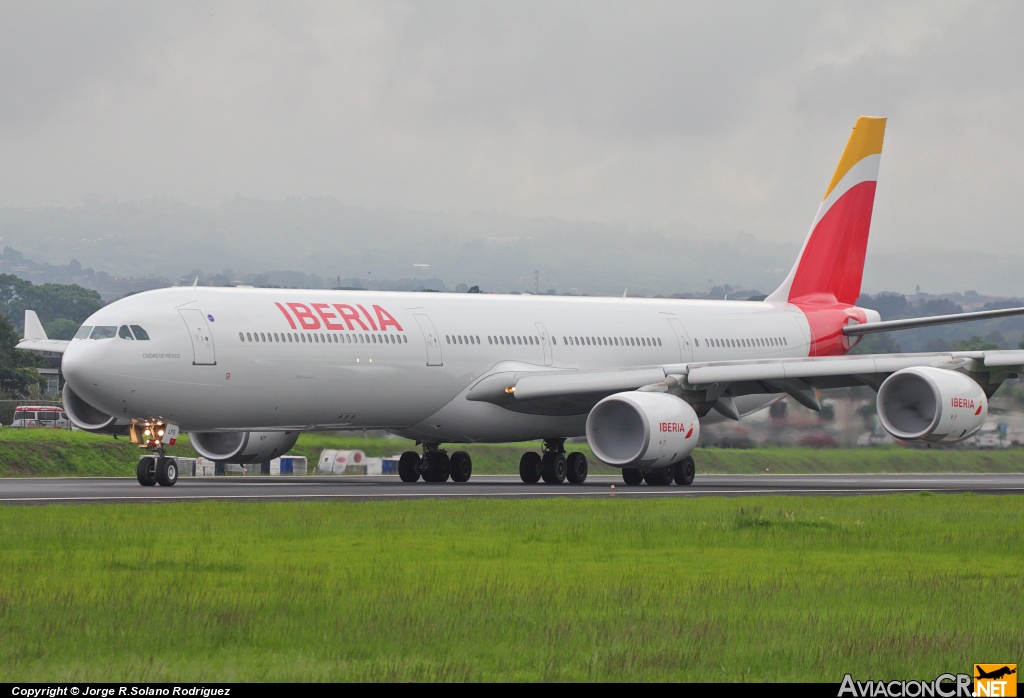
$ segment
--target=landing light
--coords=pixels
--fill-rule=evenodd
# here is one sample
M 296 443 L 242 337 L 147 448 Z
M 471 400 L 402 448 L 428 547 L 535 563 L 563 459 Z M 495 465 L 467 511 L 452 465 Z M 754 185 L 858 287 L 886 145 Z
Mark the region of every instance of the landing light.
M 509 386 L 505 388 L 505 392 L 510 395 L 514 394 L 515 392 L 515 386 Z

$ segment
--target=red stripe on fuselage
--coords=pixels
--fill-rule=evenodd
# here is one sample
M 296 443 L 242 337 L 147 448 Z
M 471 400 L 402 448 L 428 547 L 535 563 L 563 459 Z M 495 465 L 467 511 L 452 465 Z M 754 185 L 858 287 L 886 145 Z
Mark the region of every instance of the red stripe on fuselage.
M 835 202 L 818 223 L 810 237 L 802 254 L 789 294 L 789 301 L 799 305 L 802 299 L 831 295 L 839 304 L 852 305 L 859 296 L 876 185 L 876 181 L 866 181 L 854 186 Z

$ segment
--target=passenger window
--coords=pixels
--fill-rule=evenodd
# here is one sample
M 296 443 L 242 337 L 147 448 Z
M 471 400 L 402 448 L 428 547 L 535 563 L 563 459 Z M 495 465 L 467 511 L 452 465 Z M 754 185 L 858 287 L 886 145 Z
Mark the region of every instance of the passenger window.
M 74 339 L 85 339 L 89 337 L 92 330 L 92 326 L 88 326 L 82 325 L 76 333 Z
M 131 333 L 127 325 L 124 325 L 119 328 L 118 335 L 120 338 L 134 341 L 134 338 Z

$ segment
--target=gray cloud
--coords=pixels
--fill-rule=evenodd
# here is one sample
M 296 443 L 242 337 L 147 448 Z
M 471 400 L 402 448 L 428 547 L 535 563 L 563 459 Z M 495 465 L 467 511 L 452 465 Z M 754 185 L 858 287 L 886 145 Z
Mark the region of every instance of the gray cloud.
M 215 3 L 9 2 L 0 7 L 0 153 L 0 206 L 75 205 L 90 195 L 123 199 L 169 197 L 200 204 L 229 200 L 235 193 L 256 197 L 329 196 L 352 205 L 464 212 L 478 210 L 585 221 L 656 223 L 677 237 L 749 233 L 762 239 L 795 242 L 802 238 L 854 119 L 863 112 L 890 116 L 872 249 L 892 251 L 921 245 L 990 249 L 1017 244 L 1019 169 L 1024 153 L 1018 122 L 1024 103 L 1022 83 L 1024 7 L 1015 2 L 442 2 L 221 2 Z

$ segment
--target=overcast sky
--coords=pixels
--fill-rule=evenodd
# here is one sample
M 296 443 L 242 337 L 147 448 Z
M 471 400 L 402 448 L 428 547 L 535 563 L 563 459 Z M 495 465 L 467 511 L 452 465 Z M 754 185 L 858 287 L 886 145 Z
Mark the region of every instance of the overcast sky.
M 1003 2 L 762 2 L 573 2 L 541 1 L 312 2 L 0 1 L 0 206 L 77 206 L 90 197 L 123 200 L 164 196 L 199 205 L 220 203 L 236 195 L 267 198 L 329 196 L 351 205 L 461 212 L 486 211 L 584 221 L 664 225 L 683 236 L 749 233 L 763 240 L 797 242 L 802 239 L 858 114 L 889 116 L 871 248 L 884 253 L 917 245 L 1020 252 L 1024 147 L 1024 2 Z

